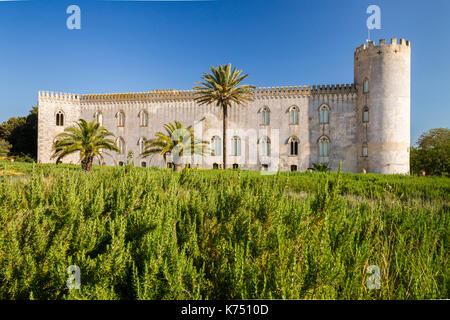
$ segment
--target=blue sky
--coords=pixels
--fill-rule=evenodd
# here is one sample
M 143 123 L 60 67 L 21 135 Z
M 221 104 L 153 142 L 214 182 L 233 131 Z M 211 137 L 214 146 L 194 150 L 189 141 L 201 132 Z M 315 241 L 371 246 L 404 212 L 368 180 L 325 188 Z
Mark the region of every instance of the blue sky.
M 190 89 L 210 65 L 231 63 L 250 74 L 248 82 L 257 86 L 340 84 L 353 82 L 353 50 L 367 39 L 366 8 L 372 4 L 380 5 L 382 18 L 381 29 L 371 32 L 372 39 L 403 37 L 412 42 L 412 74 L 411 125 L 412 143 L 424 131 L 436 127 L 449 127 L 450 111 L 450 0 L 415 1 L 393 0 L 386 1 L 344 0 L 339 1 L 257 0 L 135 2 L 80 0 L 34 0 L 16 2 L 0 1 L 0 123 L 12 116 L 26 115 L 31 107 L 37 104 L 37 91 L 44 90 L 80 93 L 128 92 L 148 91 L 157 88 Z M 67 30 L 66 25 L 66 9 L 71 3 L 81 7 L 82 30 Z

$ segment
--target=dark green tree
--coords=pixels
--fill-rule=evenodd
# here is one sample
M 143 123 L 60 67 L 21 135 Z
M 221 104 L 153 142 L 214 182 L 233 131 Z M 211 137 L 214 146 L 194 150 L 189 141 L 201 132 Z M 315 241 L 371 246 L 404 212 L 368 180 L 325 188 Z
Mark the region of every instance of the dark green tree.
M 429 175 L 446 175 L 450 173 L 450 129 L 446 128 L 435 128 L 423 133 L 418 140 L 416 144 L 418 146 L 411 148 L 410 159 L 411 171 L 413 174 L 417 174 L 424 170 Z

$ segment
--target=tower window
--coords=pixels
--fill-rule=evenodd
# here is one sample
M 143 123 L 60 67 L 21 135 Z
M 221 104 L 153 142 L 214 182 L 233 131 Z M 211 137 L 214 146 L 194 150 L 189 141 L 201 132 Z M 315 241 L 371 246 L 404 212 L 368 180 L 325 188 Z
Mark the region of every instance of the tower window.
M 64 126 L 64 114 L 60 109 L 56 114 L 56 126 Z
M 292 156 L 296 156 L 298 155 L 298 151 L 299 141 L 296 137 L 292 137 L 288 139 L 289 149 L 289 155 Z
M 298 124 L 298 116 L 299 110 L 297 106 L 292 106 L 290 109 L 289 113 L 290 115 L 290 124 L 294 124 L 292 125 Z
M 363 123 L 368 123 L 369 121 L 369 110 L 366 106 L 363 111 Z
M 368 157 L 368 147 L 367 143 L 364 143 L 362 147 L 362 157 Z
M 261 112 L 261 125 L 269 125 L 270 121 L 270 109 L 268 107 L 264 107 Z
M 101 112 L 99 111 L 97 111 L 94 115 L 95 122 L 97 122 L 101 127 L 103 124 L 103 116 Z
M 367 79 L 365 79 L 363 83 L 363 93 L 368 93 L 369 91 L 369 80 Z
M 328 157 L 329 155 L 329 139 L 325 136 L 324 136 L 319 139 L 319 153 L 320 157 Z
M 143 137 L 141 137 L 138 142 L 140 154 L 143 154 L 145 151 L 145 145 L 146 139 Z
M 329 122 L 329 110 L 328 106 L 324 105 L 322 105 L 319 110 L 320 116 L 320 124 L 328 124 Z

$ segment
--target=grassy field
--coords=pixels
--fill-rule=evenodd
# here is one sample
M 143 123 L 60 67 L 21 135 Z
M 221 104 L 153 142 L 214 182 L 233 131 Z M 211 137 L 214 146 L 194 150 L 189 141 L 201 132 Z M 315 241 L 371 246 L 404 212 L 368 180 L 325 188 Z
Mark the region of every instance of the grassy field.
M 84 174 L 77 166 L 0 163 L 0 299 L 232 299 L 271 298 L 294 299 L 398 299 L 449 298 L 449 236 L 450 178 L 283 172 L 277 175 L 263 176 L 259 172 L 184 170 L 179 174 L 164 170 L 128 167 L 95 169 L 91 174 Z M 75 264 L 81 269 L 81 288 L 69 290 L 67 286 L 67 267 Z M 381 289 L 368 290 L 366 283 L 369 265 L 377 265 L 381 272 Z

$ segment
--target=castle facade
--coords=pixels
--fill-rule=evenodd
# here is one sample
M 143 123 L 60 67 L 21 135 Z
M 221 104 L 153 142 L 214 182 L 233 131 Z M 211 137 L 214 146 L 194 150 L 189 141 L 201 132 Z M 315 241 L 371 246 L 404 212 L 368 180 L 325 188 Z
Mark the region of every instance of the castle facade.
M 227 151 L 227 167 L 241 167 L 245 170 L 278 170 L 305 171 L 315 163 L 327 163 L 335 171 L 342 159 L 342 170 L 348 172 L 359 172 L 363 171 L 387 174 L 409 174 L 410 128 L 410 65 L 411 49 L 409 41 L 393 38 L 389 44 L 383 39 L 377 44 L 371 41 L 357 48 L 354 53 L 354 84 L 257 88 L 253 93 L 254 101 L 244 106 L 232 106 L 228 112 Z M 89 94 L 83 95 L 40 91 L 38 97 L 38 163 L 52 163 L 52 144 L 56 136 L 81 118 L 89 121 L 96 120 L 113 133 L 121 152 L 113 152 L 113 158 L 105 157 L 105 164 L 110 165 L 126 163 L 129 151 L 133 151 L 135 165 L 167 167 L 162 156 L 140 157 L 145 140 L 154 138 L 156 132 L 163 131 L 163 124 L 178 120 L 186 126 L 193 125 L 196 136 L 211 143 L 211 150 L 203 157 L 195 156 L 184 160 L 200 168 L 216 168 L 222 166 L 222 116 L 220 108 L 214 105 L 198 105 L 194 99 L 195 91 L 155 90 L 141 93 Z M 79 163 L 79 156 L 73 155 L 61 160 L 66 163 Z

